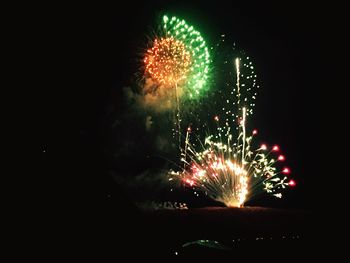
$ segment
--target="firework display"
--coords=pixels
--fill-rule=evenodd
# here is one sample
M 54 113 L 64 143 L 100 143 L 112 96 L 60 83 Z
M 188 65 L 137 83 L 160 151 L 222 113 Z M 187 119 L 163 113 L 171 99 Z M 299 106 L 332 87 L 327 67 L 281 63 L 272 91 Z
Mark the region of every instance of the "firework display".
M 226 110 L 225 114 L 229 117 L 227 121 L 237 121 L 241 115 L 243 105 L 246 109 L 246 115 L 247 117 L 253 114 L 253 110 L 255 106 L 255 100 L 256 100 L 259 87 L 257 80 L 257 73 L 254 66 L 252 58 L 243 51 L 238 48 L 236 44 L 230 45 L 226 44 L 227 40 L 225 35 L 221 35 L 220 39 L 215 46 L 215 52 L 213 55 L 215 58 L 216 75 L 215 84 L 219 87 L 217 91 L 222 93 L 221 100 L 226 103 Z
M 227 139 L 227 143 L 213 141 L 213 136 L 210 136 L 205 139 L 202 151 L 196 152 L 194 147 L 189 142 L 189 136 L 187 136 L 186 155 L 184 155 L 182 161 L 186 164 L 184 170 L 180 172 L 171 172 L 172 175 L 181 179 L 184 184 L 196 190 L 200 190 L 214 200 L 221 202 L 230 207 L 241 207 L 246 201 L 251 199 L 263 191 L 278 198 L 282 197 L 281 191 L 289 186 L 295 186 L 295 181 L 289 178 L 290 169 L 286 167 L 281 170 L 277 170 L 276 166 L 277 162 L 283 162 L 285 159 L 284 155 L 279 154 L 279 147 L 275 146 L 270 149 L 264 144 L 255 150 L 252 150 L 251 143 L 254 135 L 254 131 L 250 136 L 246 138 L 246 145 L 244 146 L 242 140 L 240 144 L 230 143 L 231 135 Z M 243 140 L 243 132 L 239 135 Z
M 196 195 L 201 192 L 209 197 L 230 207 L 241 207 L 248 201 L 264 192 L 281 199 L 284 188 L 296 186 L 295 181 L 289 178 L 290 168 L 282 166 L 286 157 L 280 153 L 280 148 L 277 144 L 270 148 L 263 144 L 257 147 L 253 144 L 253 139 L 257 134 L 257 130 L 247 131 L 247 120 L 252 115 L 258 88 L 256 72 L 251 58 L 233 46 L 222 57 L 218 48 L 225 45 L 225 35 L 221 35 L 221 40 L 212 51 L 218 50 L 214 57 L 219 63 L 215 64 L 216 68 L 212 70 L 211 59 L 207 45 L 201 34 L 183 20 L 174 16 L 170 17 L 163 15 L 160 34 L 155 37 L 143 58 L 144 66 L 144 77 L 152 82 L 152 91 L 159 89 L 164 91 L 156 94 L 166 94 L 168 100 L 174 101 L 175 117 L 173 135 L 177 134 L 180 158 L 180 171 L 170 171 L 170 180 L 182 181 L 187 187 L 193 188 Z M 209 99 L 204 107 L 205 100 L 196 100 L 204 112 L 205 118 L 199 118 L 200 114 L 185 109 L 189 109 L 183 100 L 198 98 L 208 90 L 209 85 L 209 71 L 216 73 L 216 78 L 211 78 L 216 87 L 211 93 L 206 95 Z M 181 117 L 185 113 L 195 116 L 190 123 L 185 123 Z M 196 136 L 192 136 L 191 123 L 201 124 L 196 126 Z M 210 135 L 203 136 L 202 132 L 206 127 Z M 184 125 L 188 126 L 185 136 L 182 132 Z M 210 123 L 214 123 L 216 128 L 212 128 Z M 208 120 L 206 116 L 213 118 Z M 159 103 L 163 101 L 158 98 Z
M 186 50 L 184 43 L 171 37 L 169 38 L 161 38 L 160 40 L 156 39 L 152 48 L 148 50 L 144 61 L 146 65 L 146 72 L 151 75 L 152 78 L 157 80 L 162 84 L 169 86 L 173 86 L 181 83 L 181 80 L 185 80 L 190 68 L 191 60 L 190 52 Z
M 241 101 L 241 92 L 242 88 L 240 80 L 242 76 L 240 69 L 240 58 L 235 58 L 236 83 L 231 94 L 234 97 L 232 105 L 236 106 L 236 112 L 223 108 L 225 118 L 222 127 L 219 123 L 221 118 L 217 114 L 213 118 L 217 125 L 217 133 L 207 136 L 203 142 L 197 137 L 194 143 L 191 143 L 191 127 L 188 128 L 185 139 L 185 145 L 182 154 L 183 169 L 178 172 L 171 171 L 171 176 L 170 180 L 179 179 L 187 186 L 193 188 L 196 192 L 200 191 L 209 197 L 230 207 L 242 207 L 246 201 L 251 199 L 263 192 L 270 194 L 278 198 L 282 198 L 282 190 L 286 188 L 295 186 L 295 181 L 289 178 L 290 170 L 287 166 L 278 171 L 277 165 L 285 161 L 285 156 L 280 153 L 280 147 L 276 144 L 270 149 L 264 144 L 253 150 L 252 141 L 253 137 L 257 135 L 257 130 L 253 130 L 247 137 L 246 126 L 248 111 L 246 105 L 246 100 Z M 234 119 L 231 123 L 228 118 Z M 233 136 L 237 133 L 236 137 Z
M 167 88 L 176 87 L 180 87 L 184 89 L 183 93 L 189 98 L 195 98 L 205 91 L 208 86 L 208 79 L 210 60 L 209 51 L 203 38 L 199 32 L 195 30 L 193 26 L 187 24 L 185 21 L 174 16 L 170 18 L 165 15 L 162 21 L 162 31 L 159 36 L 153 40 L 152 47 L 148 49 L 144 57 L 145 69 L 145 73 L 146 77 L 150 77 L 156 83 L 160 86 Z

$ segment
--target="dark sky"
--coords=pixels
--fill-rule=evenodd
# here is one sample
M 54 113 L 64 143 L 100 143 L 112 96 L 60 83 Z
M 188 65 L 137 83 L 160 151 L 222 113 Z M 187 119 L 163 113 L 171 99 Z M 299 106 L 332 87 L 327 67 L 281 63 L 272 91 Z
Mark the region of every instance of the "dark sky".
M 104 135 L 106 111 L 112 106 L 118 109 L 123 107 L 122 91 L 121 87 L 130 85 L 138 66 L 139 55 L 147 44 L 147 39 L 160 16 L 164 12 L 182 17 L 194 24 L 208 40 L 214 42 L 223 33 L 253 57 L 258 73 L 258 78 L 261 88 L 257 102 L 255 125 L 261 132 L 261 137 L 272 143 L 278 143 L 284 148 L 289 164 L 298 183 L 298 188 L 286 205 L 294 207 L 311 207 L 321 188 L 313 185 L 320 185 L 319 176 L 322 172 L 319 164 L 321 139 L 320 130 L 320 90 L 325 89 L 328 59 L 329 25 L 324 19 L 330 11 L 323 6 L 306 6 L 296 2 L 273 4 L 247 2 L 243 4 L 235 1 L 214 1 L 210 3 L 179 1 L 148 1 L 144 3 L 123 3 L 106 13 L 82 9 L 78 12 L 72 12 L 67 20 L 64 16 L 57 19 L 53 30 L 57 33 L 50 40 L 55 46 L 52 58 L 57 60 L 65 66 L 59 68 L 55 82 L 57 93 L 46 91 L 51 99 L 57 101 L 62 97 L 62 102 L 55 110 L 58 120 L 62 118 L 68 120 L 53 137 L 43 136 L 42 146 L 46 149 L 47 171 L 52 172 L 56 169 L 69 175 L 66 183 L 79 182 L 72 191 L 81 192 L 81 199 L 109 202 L 109 196 L 114 196 L 113 202 L 123 206 L 125 199 L 108 173 L 109 162 L 103 152 L 105 141 Z M 67 79 L 59 77 L 63 75 L 68 75 Z

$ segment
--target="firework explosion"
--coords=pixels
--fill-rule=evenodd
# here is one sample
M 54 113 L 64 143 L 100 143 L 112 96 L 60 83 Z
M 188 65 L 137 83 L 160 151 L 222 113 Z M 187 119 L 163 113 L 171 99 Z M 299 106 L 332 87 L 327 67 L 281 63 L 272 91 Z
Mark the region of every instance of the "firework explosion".
M 169 180 L 180 179 L 186 185 L 196 190 L 200 190 L 213 199 L 221 202 L 228 206 L 239 207 L 263 191 L 278 198 L 282 198 L 282 190 L 289 186 L 295 186 L 295 182 L 287 176 L 290 172 L 289 168 L 277 169 L 280 163 L 286 158 L 282 155 L 275 156 L 279 151 L 279 147 L 275 146 L 268 150 L 266 144 L 253 150 L 252 140 L 257 131 L 255 130 L 247 136 L 246 126 L 247 118 L 253 114 L 258 87 L 256 80 L 257 76 L 252 62 L 249 57 L 236 49 L 235 44 L 230 50 L 230 57 L 215 56 L 217 61 L 224 62 L 215 70 L 230 74 L 216 80 L 216 85 L 222 87 L 211 93 L 220 96 L 217 101 L 207 104 L 208 112 L 217 111 L 212 105 L 219 106 L 224 114 L 215 115 L 216 132 L 206 137 L 204 142 L 191 136 L 191 127 L 187 129 L 184 148 L 182 147 L 181 108 L 186 100 L 199 98 L 208 88 L 209 71 L 211 62 L 208 48 L 201 34 L 183 20 L 176 17 L 163 16 L 160 34 L 153 40 L 143 59 L 147 92 L 151 92 L 158 104 L 163 104 L 164 100 L 171 101 L 176 112 L 173 132 L 173 136 L 178 135 L 178 144 L 182 171 L 170 173 L 174 176 Z M 186 111 L 196 117 L 192 124 L 197 123 L 202 126 L 195 127 L 197 132 L 206 127 L 211 131 L 209 122 L 202 123 L 198 113 Z M 221 42 L 216 47 L 223 45 L 225 35 L 221 35 Z M 235 52 L 235 59 L 233 59 L 231 50 Z
M 245 138 L 246 142 L 245 148 L 243 148 L 243 143 L 235 144 L 230 142 L 231 137 L 227 138 L 227 143 L 212 141 L 213 136 L 208 136 L 205 140 L 203 146 L 204 150 L 199 152 L 194 151 L 196 147 L 189 142 L 190 128 L 187 134 L 186 153 L 183 157 L 182 161 L 186 164 L 182 172 L 172 172 L 172 175 L 181 178 L 182 182 L 188 186 L 203 192 L 211 198 L 217 201 L 221 202 L 230 207 L 241 207 L 248 200 L 259 194 L 263 191 L 278 198 L 282 197 L 281 190 L 289 186 L 295 186 L 295 181 L 289 179 L 287 175 L 290 173 L 290 169 L 286 167 L 278 171 L 276 167 L 277 162 L 283 162 L 285 159 L 284 155 L 277 155 L 280 148 L 276 145 L 269 150 L 265 144 L 261 145 L 257 150 L 251 150 L 251 141 L 257 130 L 254 130 L 251 136 Z M 243 139 L 243 132 L 238 136 Z
M 201 34 L 183 20 L 176 17 L 169 17 L 165 15 L 162 20 L 162 28 L 160 34 L 152 41 L 152 45 L 147 51 L 143 59 L 144 65 L 144 73 L 145 81 L 144 90 L 145 98 L 150 95 L 155 106 L 166 105 L 170 105 L 167 109 L 174 110 L 174 122 L 175 128 L 172 129 L 173 137 L 178 137 L 178 142 L 179 152 L 181 152 L 181 126 L 182 108 L 187 104 L 183 103 L 187 100 L 197 98 L 205 91 L 207 87 L 210 59 L 209 51 Z
M 155 38 L 151 47 L 147 51 L 144 58 L 145 68 L 145 76 L 150 77 L 159 88 L 182 88 L 185 90 L 180 94 L 186 94 L 185 97 L 194 98 L 200 95 L 203 90 L 207 87 L 210 59 L 209 51 L 203 38 L 199 32 L 195 30 L 193 26 L 188 25 L 185 21 L 175 17 L 169 18 L 163 15 L 162 27 L 162 31 L 159 37 Z
M 247 89 L 240 81 L 244 76 L 249 80 L 252 75 L 245 76 L 240 69 L 240 63 L 241 59 L 237 58 L 234 62 L 236 77 L 236 83 L 231 93 L 234 98 L 232 104 L 237 109 L 236 112 L 223 108 L 225 116 L 223 125 L 220 125 L 220 116 L 214 116 L 218 131 L 217 135 L 209 135 L 203 143 L 197 138 L 197 143 L 191 143 L 190 136 L 191 130 L 190 126 L 187 130 L 185 141 L 185 145 L 182 155 L 183 168 L 181 172 L 171 172 L 171 180 L 175 178 L 180 179 L 186 185 L 198 191 L 198 189 L 214 200 L 221 202 L 230 207 L 242 207 L 246 201 L 263 192 L 270 194 L 278 198 L 282 197 L 281 191 L 289 186 L 295 186 L 295 181 L 289 179 L 287 175 L 290 173 L 290 169 L 286 167 L 281 170 L 276 170 L 277 163 L 285 160 L 284 155 L 279 154 L 280 148 L 276 145 L 269 150 L 265 144 L 261 145 L 258 149 L 254 150 L 251 143 L 253 138 L 257 133 L 255 129 L 248 137 L 246 131 L 246 119 L 249 113 L 252 113 L 253 103 L 247 104 L 248 99 L 241 95 L 242 89 Z M 231 116 L 232 124 L 236 124 L 236 129 L 232 129 L 229 119 Z M 233 134 L 237 130 L 238 135 L 235 140 Z M 202 150 L 197 152 L 197 144 Z M 248 68 L 253 69 L 250 62 Z M 254 78 L 253 87 L 256 87 Z M 244 67 L 248 64 L 243 63 Z M 229 99 L 225 102 L 230 103 Z M 277 152 L 278 156 L 274 156 Z
M 187 51 L 185 46 L 183 42 L 177 40 L 172 37 L 168 38 L 161 38 L 160 40 L 156 39 L 152 48 L 148 50 L 144 61 L 146 65 L 146 72 L 154 79 L 158 81 L 162 84 L 172 87 L 182 82 L 180 81 L 185 79 L 190 68 L 191 61 L 191 57 L 189 51 Z

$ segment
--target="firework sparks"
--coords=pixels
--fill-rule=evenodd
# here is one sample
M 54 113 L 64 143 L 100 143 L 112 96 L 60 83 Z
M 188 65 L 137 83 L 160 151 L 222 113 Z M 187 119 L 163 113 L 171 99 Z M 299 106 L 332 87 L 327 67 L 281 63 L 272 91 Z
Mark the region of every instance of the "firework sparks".
M 172 87 L 180 83 L 185 79 L 190 69 L 191 61 L 191 56 L 184 43 L 171 37 L 169 38 L 161 38 L 160 40 L 156 39 L 152 48 L 148 50 L 144 59 L 146 67 L 146 71 L 152 78 L 156 80 L 161 84 Z
M 190 98 L 196 97 L 201 94 L 202 90 L 204 90 L 207 85 L 209 71 L 210 59 L 209 51 L 205 41 L 200 32 L 195 30 L 193 26 L 188 25 L 185 20 L 181 20 L 174 16 L 171 19 L 164 15 L 163 20 L 163 27 L 167 36 L 170 36 L 180 40 L 184 43 L 190 52 L 192 59 L 192 63 L 190 69 L 191 74 L 189 76 L 186 85 Z
M 160 87 L 180 87 L 186 91 L 180 94 L 185 94 L 189 98 L 196 98 L 205 90 L 208 85 L 210 58 L 209 52 L 204 39 L 199 32 L 195 30 L 193 26 L 187 24 L 185 20 L 182 20 L 174 16 L 170 18 L 165 15 L 162 22 L 162 31 L 159 38 L 154 39 L 152 47 L 147 50 L 144 58 L 145 68 L 145 73 L 146 77 L 151 77 Z
M 165 15 L 162 21 L 162 29 L 156 38 L 152 41 L 151 46 L 145 53 L 143 60 L 144 64 L 144 77 L 145 80 L 144 93 L 152 93 L 156 105 L 160 105 L 165 101 L 172 105 L 168 108 L 174 110 L 174 115 L 175 119 L 174 123 L 173 136 L 178 136 L 178 144 L 180 152 L 184 149 L 181 148 L 181 127 L 182 107 L 187 99 L 191 99 L 198 98 L 205 91 L 208 86 L 208 82 L 209 66 L 211 62 L 209 52 L 205 41 L 199 32 L 195 30 L 193 26 L 187 24 L 185 20 L 182 20 L 174 16 L 170 18 Z M 145 84 L 150 83 L 150 85 Z
M 241 117 L 242 109 L 244 106 L 246 109 L 246 116 L 248 117 L 253 114 L 253 109 L 255 106 L 255 102 L 259 86 L 257 82 L 257 74 L 251 57 L 244 52 L 238 49 L 235 44 L 231 46 L 228 46 L 225 41 L 226 36 L 222 35 L 219 41 L 213 49 L 214 55 L 216 59 L 215 64 L 225 75 L 220 77 L 220 79 L 215 79 L 215 82 L 221 86 L 221 90 L 228 88 L 227 92 L 223 93 L 224 97 L 222 99 L 227 102 L 227 110 L 230 116 L 235 121 Z M 232 96 L 228 99 L 227 97 L 228 93 Z M 232 53 L 234 53 L 234 59 L 232 59 Z
M 231 145 L 220 142 L 212 141 L 213 135 L 206 138 L 203 146 L 204 150 L 199 152 L 195 152 L 195 146 L 189 143 L 189 132 L 187 135 L 186 152 L 182 160 L 186 165 L 182 172 L 173 174 L 180 178 L 184 184 L 195 189 L 199 189 L 211 198 L 223 203 L 227 206 L 232 207 L 241 207 L 249 199 L 258 194 L 261 189 L 270 194 L 278 198 L 282 197 L 281 190 L 289 186 L 296 186 L 293 180 L 290 181 L 286 175 L 290 172 L 289 168 L 285 168 L 281 171 L 277 171 L 276 163 L 282 160 L 271 155 L 275 152 L 272 147 L 269 151 L 266 145 L 255 150 L 251 150 L 251 143 L 253 134 L 245 139 L 246 143 L 244 152 L 243 142 L 237 145 Z M 239 136 L 243 138 L 242 131 Z
M 219 136 L 211 135 L 205 138 L 204 143 L 197 139 L 203 150 L 196 152 L 196 143 L 191 143 L 190 136 L 190 129 L 187 130 L 185 144 L 185 151 L 182 153 L 183 171 L 170 173 L 180 179 L 184 184 L 198 191 L 198 189 L 214 200 L 221 202 L 230 207 L 239 207 L 243 206 L 245 202 L 263 191 L 278 198 L 282 197 L 282 190 L 289 186 L 292 187 L 296 185 L 295 181 L 291 180 L 286 176 L 290 174 L 290 170 L 287 166 L 280 170 L 277 169 L 277 163 L 285 160 L 285 156 L 280 153 L 281 149 L 278 145 L 268 146 L 263 144 L 255 150 L 252 149 L 252 138 L 257 135 L 257 130 L 253 130 L 251 134 L 247 136 L 246 125 L 247 109 L 243 100 L 241 100 L 240 68 L 239 57 L 235 61 L 237 77 L 235 88 L 236 94 L 236 105 L 239 110 L 236 114 L 231 114 L 231 116 L 238 117 L 239 121 L 237 126 L 238 132 L 237 140 L 233 140 L 233 132 L 226 118 L 225 127 L 218 127 Z M 214 121 L 219 123 L 220 117 L 215 114 Z M 231 113 L 226 111 L 225 114 L 228 115 Z M 221 132 L 226 128 L 226 133 Z

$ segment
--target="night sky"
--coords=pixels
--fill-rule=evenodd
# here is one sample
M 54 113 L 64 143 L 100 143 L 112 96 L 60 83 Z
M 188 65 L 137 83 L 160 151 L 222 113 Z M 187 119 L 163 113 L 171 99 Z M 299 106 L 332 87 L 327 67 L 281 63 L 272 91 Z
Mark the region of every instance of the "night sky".
M 277 4 L 255 3 L 249 2 L 245 4 L 226 1 L 215 1 L 205 4 L 200 1 L 193 3 L 186 1 L 145 1 L 145 3 L 125 3 L 116 6 L 114 11 L 104 14 L 90 9 L 85 12 L 83 7 L 79 12 L 73 11 L 69 14 L 69 20 L 64 17 L 48 30 L 56 32 L 48 41 L 55 43 L 54 54 L 48 58 L 56 59 L 66 66 L 54 72 L 55 78 L 47 81 L 55 86 L 55 93 L 51 90 L 46 91 L 49 99 L 45 102 L 49 107 L 54 100 L 56 107 L 53 127 L 57 127 L 55 134 L 43 135 L 41 144 L 42 158 L 45 163 L 44 172 L 53 175 L 58 182 L 68 186 L 68 191 L 58 193 L 58 199 L 73 195 L 78 207 L 91 207 L 91 214 L 100 214 L 99 221 L 104 222 L 103 217 L 116 218 L 120 216 L 113 209 L 129 211 L 122 215 L 127 219 L 134 213 L 132 202 L 122 188 L 118 187 L 109 171 L 119 165 L 141 166 L 146 164 L 115 163 L 106 152 L 106 146 L 111 136 L 110 127 L 112 120 L 125 111 L 126 104 L 123 95 L 123 87 L 130 86 L 140 65 L 140 57 L 147 44 L 147 38 L 163 13 L 182 17 L 196 26 L 209 43 L 215 42 L 221 34 L 225 34 L 229 40 L 236 43 L 253 58 L 257 69 L 260 88 L 256 103 L 254 118 L 254 126 L 260 131 L 259 138 L 281 145 L 288 160 L 288 164 L 298 185 L 281 203 L 279 207 L 308 209 L 316 206 L 317 200 L 322 191 L 320 158 L 322 141 L 320 130 L 321 117 L 319 93 L 327 85 L 325 79 L 329 58 L 324 52 L 328 47 L 328 25 L 324 20 L 326 13 L 326 7 L 305 6 L 294 2 Z M 59 28 L 62 23 L 67 30 Z

